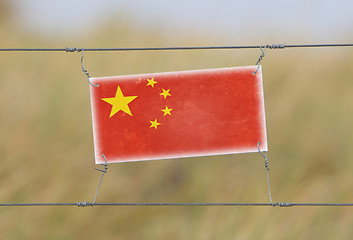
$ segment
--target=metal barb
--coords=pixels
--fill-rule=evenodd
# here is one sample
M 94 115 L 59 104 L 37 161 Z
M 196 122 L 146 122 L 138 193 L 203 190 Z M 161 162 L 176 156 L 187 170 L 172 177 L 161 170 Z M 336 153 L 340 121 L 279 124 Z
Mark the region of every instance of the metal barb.
M 280 207 L 292 207 L 294 203 L 292 202 L 286 202 L 278 203 L 277 201 L 276 205 Z
M 87 79 L 91 86 L 92 85 L 94 87 L 98 87 L 99 85 L 100 84 L 96 84 L 96 85 L 92 83 L 91 84 L 90 77 L 90 76 L 87 70 L 84 68 L 83 63 L 84 54 L 84 50 L 83 48 L 79 50 L 82 51 L 81 62 L 81 67 L 83 72 L 87 77 Z
M 78 202 L 75 204 L 79 207 L 82 207 L 93 206 L 93 204 L 89 202 Z
M 293 207 L 294 205 L 294 203 L 292 202 L 276 202 L 278 203 L 273 203 L 272 206 L 274 207 L 278 207 L 276 206 L 281 207 Z
M 72 48 L 67 47 L 65 48 L 66 52 L 80 52 L 84 50 L 81 48 L 74 48 L 76 47 Z
M 270 168 L 269 170 L 269 164 L 268 159 L 265 152 L 261 152 L 260 147 L 259 149 L 259 145 L 262 143 L 260 142 L 258 142 L 257 145 L 258 150 L 260 154 L 264 159 L 265 157 L 265 165 L 267 177 L 268 193 L 270 201 L 272 205 L 272 206 L 276 206 L 276 204 L 274 204 L 272 200 L 270 186 L 269 172 Z
M 97 170 L 103 173 L 102 174 L 102 175 L 95 194 L 94 200 L 91 206 L 94 206 L 95 204 L 99 189 L 102 182 L 104 176 L 107 171 L 108 167 L 107 167 L 108 165 L 107 160 L 104 154 L 102 154 L 103 159 L 104 157 L 105 162 L 106 163 L 100 164 L 104 166 L 104 169 L 103 170 L 95 168 Z
M 266 48 L 273 49 L 284 49 L 286 47 L 285 43 L 281 44 L 278 44 L 266 45 Z

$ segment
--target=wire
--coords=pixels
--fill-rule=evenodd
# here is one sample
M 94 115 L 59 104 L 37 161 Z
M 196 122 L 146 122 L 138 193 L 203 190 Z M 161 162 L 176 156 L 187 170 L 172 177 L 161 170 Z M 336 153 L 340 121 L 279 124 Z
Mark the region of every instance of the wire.
M 304 206 L 353 206 L 353 203 L 301 203 L 297 203 L 286 202 L 282 203 L 273 203 L 275 204 L 269 203 L 95 203 L 95 205 L 102 206 L 264 206 L 269 207 L 267 206 L 276 207 L 276 206 L 283 207 Z
M 214 206 L 218 206 L 245 207 L 249 207 L 253 206 L 254 207 L 258 206 L 263 207 L 353 207 L 353 203 L 294 203 L 290 202 L 276 203 L 273 204 L 269 203 L 100 203 L 80 202 L 75 203 L 6 203 L 0 204 L 0 207 L 37 207 L 42 206 L 40 207 L 47 206 L 72 206 L 87 207 L 92 206 L 90 207 L 97 206 L 150 206 L 154 207 L 165 206 L 189 207 L 196 206 L 205 207 Z
M 103 170 L 96 168 L 94 168 L 98 171 L 102 172 L 102 173 L 98 186 L 96 190 L 95 196 L 93 201 L 92 206 L 95 205 L 96 200 L 97 198 L 98 192 L 104 176 L 107 171 L 108 167 L 107 167 L 108 165 L 107 160 L 104 154 L 100 155 L 104 158 L 105 162 L 104 164 L 100 164 L 104 166 L 104 169 Z M 93 86 L 95 86 L 94 84 Z
M 4 204 L 0 204 L 0 206 L 6 207 L 23 206 L 77 206 L 77 203 L 2 203 Z
M 0 48 L 0 51 L 13 52 L 11 51 L 26 52 L 34 52 L 38 51 L 45 52 L 60 52 L 58 51 L 71 52 L 92 51 L 160 51 L 167 50 L 165 51 L 178 50 L 205 50 L 240 49 L 251 49 L 266 48 L 273 49 L 296 48 L 306 48 L 329 47 L 353 47 L 353 43 L 349 43 L 347 44 L 303 44 L 289 45 L 283 44 L 261 45 L 237 46 L 213 46 L 179 47 L 163 47 L 131 48 L 67 48 L 69 47 L 63 48 Z

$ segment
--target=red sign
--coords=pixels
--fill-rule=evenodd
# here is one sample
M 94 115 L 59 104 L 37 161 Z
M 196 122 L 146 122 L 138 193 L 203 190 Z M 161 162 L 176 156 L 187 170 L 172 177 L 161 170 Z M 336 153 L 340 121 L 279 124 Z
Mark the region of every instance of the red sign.
M 99 84 L 98 88 L 90 86 L 93 125 L 95 155 L 96 163 L 104 163 L 103 153 L 107 159 L 108 163 L 212 155 L 252 152 L 258 152 L 257 143 L 261 141 L 260 150 L 267 151 L 267 145 L 263 90 L 261 68 L 255 75 L 251 74 L 256 70 L 256 66 L 244 67 L 163 73 L 111 77 L 91 78 L 92 84 Z

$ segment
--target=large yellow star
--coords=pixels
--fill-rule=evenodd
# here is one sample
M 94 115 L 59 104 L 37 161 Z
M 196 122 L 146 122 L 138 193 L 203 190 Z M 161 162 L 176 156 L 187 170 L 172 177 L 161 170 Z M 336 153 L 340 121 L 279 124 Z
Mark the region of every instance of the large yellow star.
M 166 90 L 162 88 L 162 92 L 163 91 L 160 95 L 164 96 L 165 100 L 167 97 L 167 96 L 171 96 L 170 92 L 169 94 L 170 89 Z
M 102 98 L 102 100 L 112 105 L 112 107 L 111 112 L 109 117 L 111 118 L 114 115 L 121 110 L 122 111 L 132 116 L 132 114 L 128 105 L 130 102 L 134 100 L 137 96 L 124 96 L 120 88 L 120 86 L 118 86 L 117 91 L 115 97 L 111 98 Z
M 173 109 L 169 109 L 166 105 L 166 107 L 167 108 L 160 110 L 164 112 L 164 116 L 168 115 L 167 114 L 171 115 L 171 110 Z
M 161 125 L 161 123 L 158 123 L 156 118 L 154 121 L 150 121 L 151 125 L 150 128 L 155 127 L 153 128 L 157 129 L 158 125 Z
M 159 83 L 155 81 L 154 78 L 154 77 L 151 79 L 147 79 L 148 82 L 146 86 L 152 86 L 152 88 L 154 88 L 154 84 Z

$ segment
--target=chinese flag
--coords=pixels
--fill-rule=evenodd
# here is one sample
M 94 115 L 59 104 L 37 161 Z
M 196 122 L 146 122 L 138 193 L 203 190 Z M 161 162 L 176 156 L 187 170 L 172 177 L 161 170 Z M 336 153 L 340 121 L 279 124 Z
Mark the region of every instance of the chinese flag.
M 95 158 L 97 164 L 104 163 L 103 153 L 107 159 L 107 163 L 187 157 L 252 152 L 258 151 L 256 143 L 261 142 L 260 150 L 267 151 L 267 144 L 262 76 L 261 69 L 253 76 L 256 66 L 243 67 L 148 74 L 111 77 L 103 77 L 90 79 L 93 84 L 99 84 L 98 88 L 90 86 L 94 138 Z

